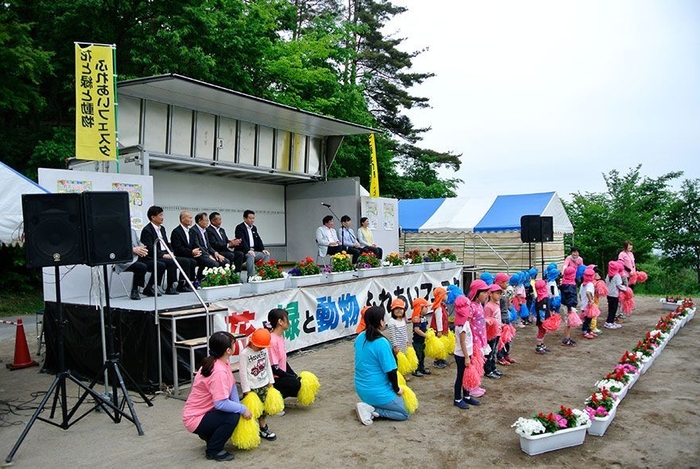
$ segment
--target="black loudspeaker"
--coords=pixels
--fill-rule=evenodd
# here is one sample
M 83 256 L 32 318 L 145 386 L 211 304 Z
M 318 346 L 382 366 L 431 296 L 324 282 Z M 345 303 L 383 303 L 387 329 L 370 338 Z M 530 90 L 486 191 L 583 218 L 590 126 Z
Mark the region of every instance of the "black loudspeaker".
M 541 242 L 551 242 L 554 240 L 553 223 L 553 217 L 549 216 L 540 216 L 541 232 Z
M 529 243 L 540 242 L 541 238 L 541 224 L 539 215 L 525 215 L 520 218 L 521 228 L 521 241 L 525 243 Z
M 22 194 L 23 217 L 26 245 L 25 249 L 27 266 L 33 268 L 63 265 L 84 264 L 85 258 L 82 224 L 80 194 L 67 193 L 63 194 Z
M 86 254 L 86 264 L 92 266 L 128 262 L 132 260 L 131 230 L 128 193 L 119 191 L 112 192 L 86 192 L 82 193 Z

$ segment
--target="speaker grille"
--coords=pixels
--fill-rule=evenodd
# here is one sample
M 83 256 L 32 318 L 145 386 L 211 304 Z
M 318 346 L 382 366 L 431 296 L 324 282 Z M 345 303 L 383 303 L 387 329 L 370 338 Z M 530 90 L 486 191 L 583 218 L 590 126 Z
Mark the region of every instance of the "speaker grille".
M 87 264 L 93 266 L 97 265 L 127 262 L 132 259 L 128 194 L 124 192 L 84 192 L 83 197 L 83 208 L 86 228 Z

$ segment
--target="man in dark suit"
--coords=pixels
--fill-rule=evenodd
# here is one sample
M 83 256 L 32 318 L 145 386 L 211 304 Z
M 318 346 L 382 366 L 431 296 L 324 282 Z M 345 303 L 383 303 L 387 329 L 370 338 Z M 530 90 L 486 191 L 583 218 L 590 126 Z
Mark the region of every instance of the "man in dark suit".
M 245 210 L 243 214 L 243 222 L 235 227 L 235 237 L 241 240 L 240 244 L 235 247 L 235 251 L 243 253 L 245 257 L 248 280 L 255 274 L 255 262 L 259 260 L 269 261 L 270 257 L 270 253 L 265 248 L 263 242 L 258 233 L 257 229 L 254 225 L 255 217 L 255 213 L 251 210 Z
M 145 278 L 146 272 L 153 272 L 153 259 L 149 262 L 145 260 L 148 255 L 148 249 L 142 244 L 136 231 L 132 227 L 131 231 L 132 243 L 132 260 L 129 262 L 115 265 L 114 268 L 117 273 L 126 272 L 133 272 L 133 278 L 130 296 L 131 300 L 140 300 L 139 287 L 143 287 Z M 166 268 L 165 263 L 157 260 L 158 284 L 160 284 Z M 144 292 L 154 292 L 154 277 L 152 274 L 144 288 Z
M 209 244 L 220 254 L 230 261 L 228 262 L 235 266 L 235 271 L 240 273 L 244 257 L 244 253 L 230 250 L 241 244 L 241 240 L 237 238 L 232 240 L 228 238 L 226 233 L 222 225 L 222 218 L 219 212 L 212 212 L 209 216 L 210 226 L 206 229 L 207 233 Z
M 173 295 L 178 295 L 175 285 L 177 281 L 177 268 L 173 259 L 161 245 L 161 242 L 168 246 L 170 247 L 165 229 L 162 225 L 163 219 L 163 209 L 158 206 L 151 206 L 146 213 L 150 221 L 141 231 L 140 240 L 148 250 L 148 253 L 145 259 L 147 263 L 153 264 L 154 257 L 165 264 L 168 286 L 164 294 Z M 144 289 L 143 294 L 147 296 L 154 296 L 158 293 L 155 288 Z M 157 239 L 162 241 L 156 244 L 154 253 L 154 245 Z
M 173 252 L 184 271 L 191 282 L 196 281 L 195 272 L 197 264 L 196 258 L 202 255 L 201 251 L 195 244 L 191 238 L 190 233 L 190 228 L 192 224 L 192 216 L 189 211 L 183 210 L 179 216 L 180 224 L 171 231 L 171 240 Z M 192 288 L 181 278 L 177 288 L 179 292 L 189 292 Z
M 190 238 L 194 247 L 198 247 L 202 255 L 195 258 L 198 267 L 197 278 L 200 281 L 203 277 L 203 270 L 207 267 L 218 267 L 230 264 L 229 260 L 219 253 L 209 244 L 206 230 L 209 225 L 209 220 L 208 215 L 204 212 L 200 212 L 195 215 L 195 224 L 190 230 Z

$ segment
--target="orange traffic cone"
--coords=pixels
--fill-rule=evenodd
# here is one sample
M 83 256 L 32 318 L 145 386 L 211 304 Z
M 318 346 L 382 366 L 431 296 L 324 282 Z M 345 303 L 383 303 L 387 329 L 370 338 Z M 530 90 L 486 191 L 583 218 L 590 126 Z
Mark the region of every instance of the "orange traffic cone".
M 13 370 L 25 368 L 33 366 L 38 366 L 39 364 L 31 359 L 29 350 L 23 325 L 21 318 L 18 318 L 17 325 L 14 359 L 13 363 L 6 365 L 8 369 Z

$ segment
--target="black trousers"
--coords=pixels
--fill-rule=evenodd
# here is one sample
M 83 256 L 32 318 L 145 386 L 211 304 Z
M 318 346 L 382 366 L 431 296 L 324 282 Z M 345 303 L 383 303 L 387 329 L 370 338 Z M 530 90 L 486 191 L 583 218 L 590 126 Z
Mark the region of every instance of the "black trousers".
M 158 258 L 158 274 L 159 280 L 158 284 L 160 285 L 160 280 L 162 280 L 163 271 L 167 272 L 167 278 L 168 286 L 170 286 L 177 281 L 177 268 L 172 258 Z M 144 258 L 145 263 L 152 269 L 153 263 L 153 258 Z M 153 284 L 149 281 L 149 285 Z M 180 258 L 177 259 L 180 261 Z
M 240 273 L 242 268 L 243 263 L 245 259 L 244 254 L 240 252 L 236 251 L 233 252 L 231 251 L 218 252 L 228 260 L 230 264 L 234 266 L 236 272 Z
M 487 374 L 496 370 L 496 365 L 497 349 L 500 336 L 498 336 L 488 341 L 488 345 L 490 346 L 491 350 L 489 354 L 487 355 L 486 360 L 484 366 L 484 374 Z
M 240 414 L 220 411 L 213 409 L 206 413 L 199 425 L 195 430 L 194 433 L 207 442 L 206 455 L 213 456 L 222 451 L 226 442 L 231 436 L 240 419 Z
M 464 399 L 468 399 L 470 395 L 469 391 L 463 387 L 463 378 L 466 367 L 466 358 L 458 355 L 453 355 L 457 366 L 457 374 L 456 379 L 454 385 L 454 400 L 457 401 Z
M 144 258 L 143 260 L 139 259 L 126 269 L 125 270 L 134 274 L 132 286 L 132 290 L 138 287 L 144 287 L 144 283 L 146 272 L 153 272 L 153 260 Z M 160 284 L 166 269 L 165 263 L 161 261 L 157 261 L 158 280 L 157 284 Z M 153 288 L 154 283 L 153 275 L 151 276 L 146 284 L 145 289 Z
M 383 257 L 383 252 L 382 248 L 378 247 L 375 247 L 367 246 L 365 247 L 361 247 L 360 250 L 362 252 L 370 252 L 374 253 L 377 258 L 381 260 Z
M 619 298 L 615 297 L 607 296 L 608 309 L 608 313 L 607 317 L 606 322 L 611 324 L 615 323 L 616 314 L 618 309 L 619 302 Z
M 208 267 L 210 268 L 222 266 L 228 263 L 228 262 L 221 263 L 216 260 L 211 258 L 208 254 L 203 254 L 197 258 L 193 258 L 195 261 L 198 268 L 197 269 L 196 278 L 200 280 L 203 278 L 203 270 Z

